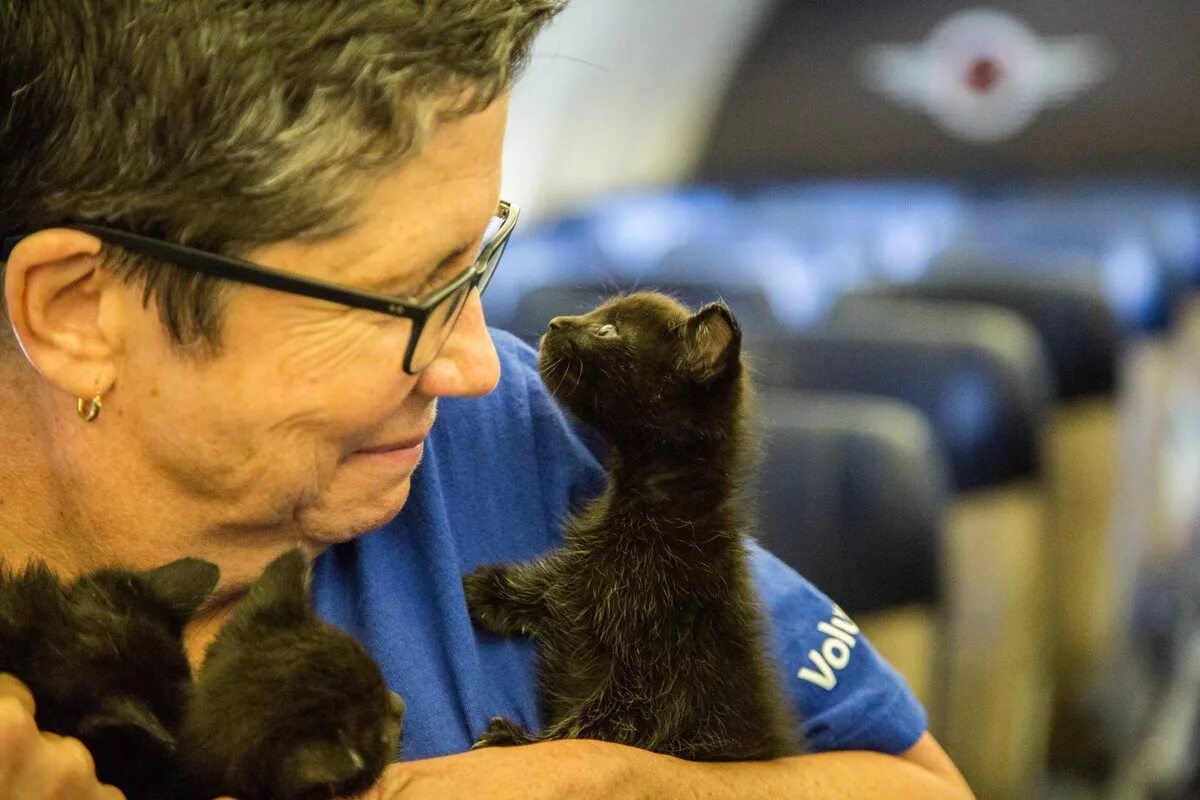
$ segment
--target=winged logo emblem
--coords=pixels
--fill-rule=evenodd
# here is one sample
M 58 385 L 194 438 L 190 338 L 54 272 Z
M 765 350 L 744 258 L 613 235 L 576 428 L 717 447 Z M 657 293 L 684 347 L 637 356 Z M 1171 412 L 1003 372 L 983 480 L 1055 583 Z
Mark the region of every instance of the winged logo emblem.
M 1009 139 L 1027 128 L 1045 108 L 1064 104 L 1105 80 L 1113 63 L 1108 48 L 1094 35 L 1041 37 L 1017 17 L 990 9 L 972 9 L 956 13 L 940 22 L 924 41 L 910 45 L 879 44 L 867 47 L 862 62 L 869 87 L 900 104 L 925 112 L 950 133 L 970 142 L 987 143 Z

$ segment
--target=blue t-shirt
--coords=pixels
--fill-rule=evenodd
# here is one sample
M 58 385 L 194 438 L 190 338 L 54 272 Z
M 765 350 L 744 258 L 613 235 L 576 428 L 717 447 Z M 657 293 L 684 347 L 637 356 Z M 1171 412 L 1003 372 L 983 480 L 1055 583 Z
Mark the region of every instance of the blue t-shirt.
M 481 564 L 530 560 L 560 544 L 563 516 L 600 490 L 604 477 L 592 449 L 542 387 L 533 350 L 506 334 L 493 331 L 503 370 L 499 387 L 483 399 L 443 399 L 403 511 L 386 527 L 326 552 L 316 563 L 313 592 L 319 614 L 355 635 L 378 660 L 389 683 L 407 701 L 402 756 L 406 761 L 466 751 L 494 715 L 509 716 L 531 729 L 539 728 L 535 646 L 526 639 L 497 637 L 474 629 L 465 606 L 460 577 Z M 773 648 L 811 752 L 858 749 L 897 754 L 909 749 L 926 730 L 926 714 L 897 673 L 879 657 L 838 608 L 805 580 L 760 547 L 751 546 L 752 574 L 771 617 Z

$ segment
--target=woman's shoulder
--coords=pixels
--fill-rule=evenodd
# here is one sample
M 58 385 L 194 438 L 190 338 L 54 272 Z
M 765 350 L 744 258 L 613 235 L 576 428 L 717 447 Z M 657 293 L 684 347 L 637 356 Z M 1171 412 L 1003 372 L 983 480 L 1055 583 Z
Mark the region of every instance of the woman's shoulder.
M 816 752 L 835 750 L 869 750 L 898 755 L 912 747 L 929 726 L 926 713 L 902 677 L 878 653 L 843 609 L 789 566 L 753 542 L 749 547 L 751 573 L 770 620 L 772 649 L 781 667 L 786 687 L 804 727 L 809 747 Z

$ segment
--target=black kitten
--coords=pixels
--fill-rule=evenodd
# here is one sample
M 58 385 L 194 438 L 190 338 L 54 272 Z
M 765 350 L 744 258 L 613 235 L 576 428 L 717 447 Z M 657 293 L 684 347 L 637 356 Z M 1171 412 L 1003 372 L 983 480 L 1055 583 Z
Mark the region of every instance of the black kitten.
M 378 665 L 350 635 L 316 618 L 308 596 L 309 568 L 301 551 L 292 550 L 275 560 L 251 588 L 208 651 L 195 682 L 194 695 L 185 719 L 179 745 L 184 781 L 176 796 L 203 800 L 226 794 L 242 800 L 320 800 L 358 794 L 374 784 L 387 764 L 397 756 L 404 707 L 398 696 L 388 690 Z
M 650 292 L 615 298 L 582 317 L 556 317 L 542 340 L 539 366 L 544 382 L 560 402 L 603 435 L 610 447 L 607 486 L 602 495 L 568 521 L 563 547 L 528 565 L 485 566 L 463 578 L 472 618 L 492 633 L 532 635 L 540 644 L 540 679 L 546 726 L 530 735 L 508 720 L 496 717 L 478 745 L 515 744 L 558 738 L 595 738 L 696 760 L 762 760 L 801 751 L 797 728 L 765 642 L 765 616 L 750 580 L 743 537 L 747 522 L 739 487 L 745 468 L 748 387 L 740 357 L 740 329 L 724 304 L 709 305 L 694 315 L 673 299 Z
M 118 786 L 130 800 L 160 798 L 164 775 L 171 774 L 177 736 L 183 716 L 191 675 L 182 640 L 183 628 L 216 586 L 220 572 L 213 564 L 195 559 L 184 559 L 147 572 L 113 569 L 100 570 L 64 585 L 44 564 L 34 563 L 18 574 L 0 568 L 0 672 L 12 673 L 29 687 L 37 703 L 36 721 L 41 730 L 79 738 L 92 753 L 100 780 Z

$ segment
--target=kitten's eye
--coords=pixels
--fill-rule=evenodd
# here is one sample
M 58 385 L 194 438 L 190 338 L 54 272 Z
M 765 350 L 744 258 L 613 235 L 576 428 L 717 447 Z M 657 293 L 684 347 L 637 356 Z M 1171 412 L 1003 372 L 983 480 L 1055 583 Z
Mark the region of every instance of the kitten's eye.
M 605 324 L 597 328 L 595 332 L 597 336 L 604 338 L 615 337 L 617 334 L 617 330 L 615 326 L 611 324 Z

